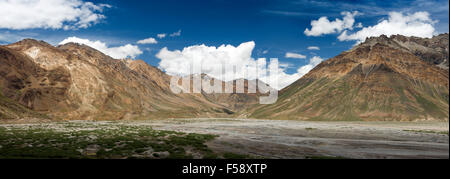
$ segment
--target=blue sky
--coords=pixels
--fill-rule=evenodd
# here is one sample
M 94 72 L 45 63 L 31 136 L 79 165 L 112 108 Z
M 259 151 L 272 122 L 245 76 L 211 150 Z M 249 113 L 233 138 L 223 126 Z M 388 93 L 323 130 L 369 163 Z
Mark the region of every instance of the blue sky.
M 355 45 L 357 40 L 340 41 L 337 37 L 345 30 L 350 34 L 355 33 L 363 28 L 373 26 L 389 18 L 389 12 L 396 12 L 401 13 L 405 16 L 419 12 L 427 12 L 429 18 L 434 22 L 428 21 L 434 29 L 433 34 L 447 33 L 449 24 L 449 7 L 448 0 L 438 1 L 419 0 L 409 1 L 359 1 L 355 0 L 333 1 L 288 0 L 160 0 L 143 1 L 139 0 L 86 0 L 96 5 L 103 4 L 108 4 L 101 12 L 97 12 L 105 17 L 91 24 L 86 28 L 71 29 L 34 27 L 17 29 L 6 25 L 0 27 L 0 43 L 4 44 L 13 42 L 27 37 L 44 40 L 55 45 L 69 37 L 76 37 L 93 41 L 99 40 L 112 47 L 128 44 L 136 45 L 143 53 L 135 58 L 142 59 L 154 66 L 158 66 L 161 60 L 155 56 L 162 48 L 166 47 L 170 50 L 181 50 L 186 47 L 203 44 L 217 47 L 223 44 L 238 46 L 242 43 L 252 41 L 256 44 L 252 52 L 252 57 L 279 58 L 280 62 L 290 64 L 286 70 L 287 74 L 297 73 L 298 68 L 308 64 L 313 56 L 317 56 L 325 59 L 333 57 Z M 317 36 L 309 36 L 305 34 L 305 29 L 312 29 L 311 22 L 325 16 L 329 21 L 333 21 L 337 18 L 342 19 L 344 11 L 351 12 L 357 11 L 358 15 L 354 16 L 354 26 L 361 23 L 361 29 L 356 28 L 337 30 L 333 33 L 324 33 Z M 136 42 L 150 37 L 154 38 L 159 42 L 156 44 L 137 44 Z M 287 52 L 303 55 L 307 58 L 286 58 Z M 170 37 L 169 34 L 179 31 L 181 30 L 180 36 Z M 164 33 L 168 36 L 162 39 L 157 38 L 157 34 Z M 308 46 L 317 46 L 321 50 L 308 50 Z

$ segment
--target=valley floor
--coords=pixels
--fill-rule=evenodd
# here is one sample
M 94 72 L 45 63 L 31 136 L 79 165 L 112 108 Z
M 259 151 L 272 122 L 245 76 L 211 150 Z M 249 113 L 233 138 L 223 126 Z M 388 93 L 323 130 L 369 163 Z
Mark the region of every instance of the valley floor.
M 338 158 L 376 159 L 383 158 L 449 158 L 449 122 L 316 122 L 242 119 L 167 119 L 161 120 L 107 122 L 92 122 L 82 121 L 60 122 L 28 124 L 0 124 L 0 158 L 273 158 L 277 159 L 310 158 L 315 159 Z
M 207 143 L 209 147 L 215 151 L 235 153 L 263 158 L 355 158 L 359 159 L 412 158 L 449 158 L 449 122 L 319 122 L 264 120 L 236 119 L 170 119 L 172 120 L 154 121 L 150 122 L 155 129 L 171 130 L 219 135 L 219 137 Z

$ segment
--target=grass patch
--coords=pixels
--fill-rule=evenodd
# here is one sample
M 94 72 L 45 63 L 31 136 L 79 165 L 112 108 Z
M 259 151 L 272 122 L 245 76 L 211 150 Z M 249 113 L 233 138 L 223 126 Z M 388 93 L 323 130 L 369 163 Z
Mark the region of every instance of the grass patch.
M 82 122 L 80 123 L 55 123 L 45 124 L 0 126 L 0 159 L 19 159 L 23 158 L 30 159 L 107 159 L 140 158 L 144 159 L 149 158 L 167 158 L 184 159 L 195 158 L 186 151 L 197 153 L 204 158 L 218 158 L 216 154 L 204 144 L 217 136 L 212 135 L 198 134 L 189 134 L 171 131 L 162 131 L 154 130 L 147 126 L 136 126 L 117 123 L 94 123 Z

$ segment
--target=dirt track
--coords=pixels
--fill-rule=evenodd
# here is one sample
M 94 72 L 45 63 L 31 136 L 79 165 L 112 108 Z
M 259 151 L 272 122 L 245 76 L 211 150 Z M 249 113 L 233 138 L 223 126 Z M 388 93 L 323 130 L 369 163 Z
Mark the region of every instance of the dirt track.
M 215 134 L 221 136 L 207 145 L 215 151 L 245 154 L 265 158 L 303 158 L 314 157 L 321 158 L 332 157 L 355 158 L 440 158 L 449 159 L 449 122 L 315 122 L 293 121 L 256 120 L 246 119 L 169 119 L 153 121 L 139 122 L 136 123 L 150 125 L 155 129 L 179 131 L 192 133 Z

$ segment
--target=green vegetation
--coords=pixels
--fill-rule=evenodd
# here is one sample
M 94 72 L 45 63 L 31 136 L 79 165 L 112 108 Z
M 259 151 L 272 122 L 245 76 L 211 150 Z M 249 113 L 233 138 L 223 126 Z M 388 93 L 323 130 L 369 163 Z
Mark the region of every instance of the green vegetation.
M 0 126 L 0 158 L 5 158 L 46 159 L 48 158 L 57 159 L 143 159 L 174 158 L 178 159 L 201 158 L 222 158 L 249 157 L 230 154 L 218 154 L 213 152 L 205 143 L 217 137 L 213 135 L 199 134 L 189 134 L 171 131 L 162 131 L 154 130 L 149 126 L 138 126 L 126 123 L 106 122 L 99 123 L 93 122 L 61 122 L 59 123 L 23 125 L 6 125 Z
M 414 96 L 416 100 L 423 108 L 429 114 L 430 114 L 434 116 L 440 116 L 438 117 L 444 116 L 444 117 L 448 114 L 445 114 L 445 112 L 440 111 L 440 109 L 437 105 L 423 97 L 416 95 L 414 95 Z

